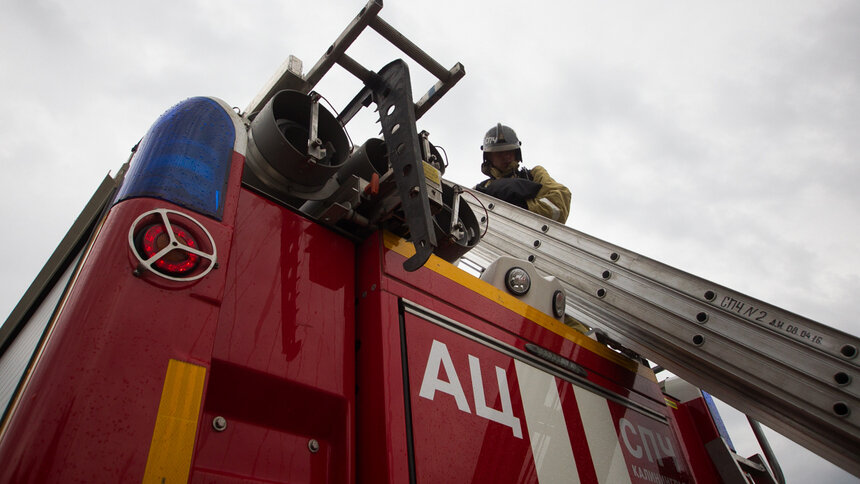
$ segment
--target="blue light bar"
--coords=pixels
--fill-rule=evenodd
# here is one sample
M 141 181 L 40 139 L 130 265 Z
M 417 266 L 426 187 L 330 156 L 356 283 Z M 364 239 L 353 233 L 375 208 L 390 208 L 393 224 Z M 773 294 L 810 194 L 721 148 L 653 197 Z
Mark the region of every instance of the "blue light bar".
M 117 198 L 117 202 L 131 198 L 152 197 L 171 202 L 201 214 L 221 220 L 223 216 L 224 202 L 224 193 L 227 187 L 236 132 L 232 118 L 219 103 L 210 98 L 196 97 L 178 103 L 162 115 L 153 125 L 141 141 Z
M 703 390 L 701 392 L 713 419 L 715 425 L 719 433 L 724 439 L 731 450 L 736 452 L 735 448 L 729 435 L 724 422 L 717 408 L 712 396 Z

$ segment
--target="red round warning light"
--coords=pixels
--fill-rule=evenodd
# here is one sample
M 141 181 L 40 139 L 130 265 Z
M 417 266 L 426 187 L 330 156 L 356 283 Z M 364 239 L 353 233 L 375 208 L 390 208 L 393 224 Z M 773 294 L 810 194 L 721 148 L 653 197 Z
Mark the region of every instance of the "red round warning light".
M 217 252 L 214 239 L 205 226 L 190 216 L 181 212 L 164 208 L 158 208 L 141 214 L 130 226 L 128 234 L 128 243 L 132 253 L 137 260 L 136 266 L 132 274 L 141 278 L 146 270 L 165 279 L 181 282 L 195 281 L 205 276 L 217 266 Z
M 161 224 L 152 225 L 144 229 L 141 239 L 141 247 L 144 258 L 148 260 L 162 253 L 164 254 L 153 263 L 153 267 L 162 272 L 171 275 L 181 275 L 191 273 L 197 266 L 201 257 L 183 248 L 197 249 L 197 243 L 188 230 L 180 225 L 171 223 L 174 238 L 170 237 L 165 226 Z M 164 251 L 172 246 L 172 250 Z

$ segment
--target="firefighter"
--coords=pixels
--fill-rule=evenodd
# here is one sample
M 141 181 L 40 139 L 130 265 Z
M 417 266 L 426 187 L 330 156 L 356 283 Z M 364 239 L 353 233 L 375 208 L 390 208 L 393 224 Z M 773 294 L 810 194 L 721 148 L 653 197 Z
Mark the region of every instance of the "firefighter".
M 482 172 L 490 178 L 478 184 L 475 189 L 482 192 L 556 221 L 563 223 L 567 220 L 570 208 L 571 194 L 568 188 L 552 179 L 544 167 L 538 165 L 529 170 L 519 165 L 522 160 L 521 143 L 512 128 L 499 123 L 486 133 L 482 146 L 483 155 Z M 566 314 L 563 323 L 584 334 L 588 334 L 590 328 Z
M 521 143 L 512 128 L 499 123 L 486 133 L 481 148 L 483 152 L 483 162 L 480 170 L 490 178 L 478 184 L 475 189 L 482 192 L 564 224 L 567 219 L 570 208 L 571 194 L 568 188 L 552 179 L 543 166 L 535 166 L 531 169 L 519 166 L 522 160 Z

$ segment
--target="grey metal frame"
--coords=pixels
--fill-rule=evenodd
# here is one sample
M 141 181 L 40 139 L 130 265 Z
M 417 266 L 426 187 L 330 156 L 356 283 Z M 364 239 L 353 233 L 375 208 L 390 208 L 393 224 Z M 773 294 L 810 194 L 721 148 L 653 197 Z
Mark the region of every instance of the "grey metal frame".
M 378 15 L 383 6 L 382 0 L 369 0 L 356 16 L 317 62 L 306 74 L 302 75 L 301 61 L 291 55 L 279 71 L 264 87 L 246 109 L 247 114 L 259 111 L 274 94 L 283 89 L 293 89 L 306 93 L 310 92 L 331 68 L 334 64 L 338 64 L 367 85 L 374 83 L 377 75 L 346 54 L 348 48 L 368 26 L 437 78 L 438 80 L 414 105 L 415 120 L 419 119 L 465 75 L 465 69 L 459 61 L 450 69 L 446 69 L 434 59 Z M 370 90 L 363 90 L 343 111 L 340 118 L 345 125 L 366 100 Z
M 857 337 L 781 309 L 606 242 L 472 190 L 473 197 L 466 197 L 487 231 L 481 242 L 464 257 L 483 268 L 502 254 L 531 260 L 539 270 L 560 278 L 568 294 L 567 313 L 587 325 L 600 328 L 622 344 L 854 474 L 860 476 L 860 360 L 857 356 L 860 341 Z

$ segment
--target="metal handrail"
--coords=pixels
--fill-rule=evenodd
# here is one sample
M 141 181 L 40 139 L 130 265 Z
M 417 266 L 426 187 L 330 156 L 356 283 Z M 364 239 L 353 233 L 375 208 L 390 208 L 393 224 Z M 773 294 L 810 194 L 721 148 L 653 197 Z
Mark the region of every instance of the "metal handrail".
M 771 469 L 771 471 L 778 484 L 785 484 L 785 478 L 777 459 L 761 426 L 758 421 L 747 415 L 748 420 L 755 436 Z

